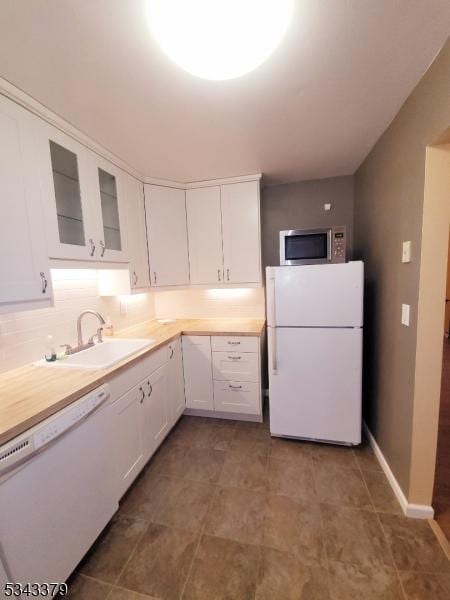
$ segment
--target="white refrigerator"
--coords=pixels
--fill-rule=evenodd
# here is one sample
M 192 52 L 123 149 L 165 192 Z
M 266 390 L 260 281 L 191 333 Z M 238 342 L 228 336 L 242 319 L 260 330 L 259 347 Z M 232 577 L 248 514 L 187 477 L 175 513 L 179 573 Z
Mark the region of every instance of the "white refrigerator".
M 271 435 L 291 437 L 342 444 L 355 445 L 361 443 L 361 396 L 362 374 L 363 298 L 364 265 L 360 261 L 337 264 L 266 267 L 270 423 Z

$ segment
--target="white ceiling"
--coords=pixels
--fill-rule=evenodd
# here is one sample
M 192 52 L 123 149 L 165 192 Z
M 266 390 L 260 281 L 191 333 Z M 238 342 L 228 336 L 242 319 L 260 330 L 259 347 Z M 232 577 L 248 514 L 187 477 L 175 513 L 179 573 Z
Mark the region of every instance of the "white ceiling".
M 149 34 L 145 16 L 145 0 L 0 0 L 0 75 L 18 86 L 147 176 L 177 180 L 182 182 L 263 172 L 271 183 L 349 174 L 355 171 L 429 65 L 450 32 L 450 2 L 446 0 L 298 0 L 294 21 L 281 45 L 264 65 L 240 79 L 213 83 L 186 74 L 163 55 Z

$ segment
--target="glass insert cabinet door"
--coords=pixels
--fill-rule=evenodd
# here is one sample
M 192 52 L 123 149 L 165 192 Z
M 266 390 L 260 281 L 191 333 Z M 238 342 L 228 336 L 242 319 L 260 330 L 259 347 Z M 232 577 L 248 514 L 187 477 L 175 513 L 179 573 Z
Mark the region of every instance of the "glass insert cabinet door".
M 95 223 L 90 202 L 92 194 L 89 193 L 89 173 L 88 150 L 72 138 L 56 128 L 44 122 L 40 122 L 35 125 L 39 147 L 38 159 L 40 164 L 40 175 L 43 194 L 48 252 L 50 258 L 93 260 L 97 260 L 98 245 L 95 241 Z
M 104 244 L 105 249 L 118 251 L 122 251 L 119 211 L 117 191 L 117 184 L 115 176 L 98 167 L 98 175 L 101 204 L 101 209 L 103 226 Z
M 93 181 L 93 199 L 95 207 L 98 236 L 96 241 L 98 245 L 98 260 L 116 262 L 126 262 L 125 249 L 125 207 L 126 197 L 125 174 L 117 167 L 94 153 L 90 153 L 91 174 Z
M 83 211 L 81 199 L 77 154 L 50 140 L 50 151 L 52 167 L 52 172 L 55 195 L 56 209 L 59 239 L 62 244 L 67 244 L 81 246 L 85 246 L 86 242 L 84 228 Z

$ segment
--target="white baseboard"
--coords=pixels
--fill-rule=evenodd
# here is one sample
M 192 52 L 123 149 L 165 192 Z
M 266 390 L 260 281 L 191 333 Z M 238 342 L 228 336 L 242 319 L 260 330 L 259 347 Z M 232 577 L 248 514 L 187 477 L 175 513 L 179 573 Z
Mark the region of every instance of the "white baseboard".
M 395 495 L 405 515 L 412 518 L 425 519 L 433 519 L 434 515 L 434 510 L 432 506 L 415 504 L 409 503 L 383 454 L 376 441 L 365 422 L 363 420 L 363 427 L 367 436 L 368 440 L 381 467 L 388 480 Z

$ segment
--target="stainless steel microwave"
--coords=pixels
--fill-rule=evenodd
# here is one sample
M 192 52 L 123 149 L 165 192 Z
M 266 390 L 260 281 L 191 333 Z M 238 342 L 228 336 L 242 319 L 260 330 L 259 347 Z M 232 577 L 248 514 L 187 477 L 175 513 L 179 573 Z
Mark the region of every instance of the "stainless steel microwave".
M 290 230 L 280 231 L 280 265 L 298 265 L 328 263 L 341 263 L 346 261 L 346 230 L 345 226 L 336 226 L 326 228 Z

